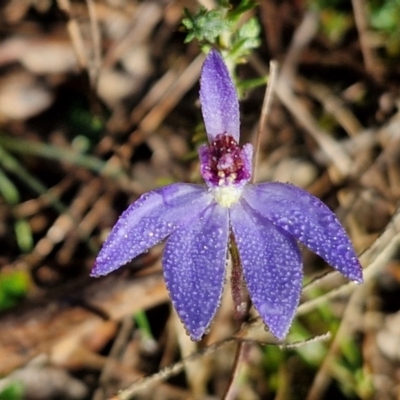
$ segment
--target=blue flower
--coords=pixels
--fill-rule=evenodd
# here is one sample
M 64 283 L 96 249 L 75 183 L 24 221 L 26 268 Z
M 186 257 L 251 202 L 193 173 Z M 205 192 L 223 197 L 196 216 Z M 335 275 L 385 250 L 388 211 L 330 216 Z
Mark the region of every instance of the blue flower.
M 239 147 L 240 124 L 237 94 L 224 62 L 217 51 L 212 50 L 205 60 L 201 75 L 200 101 L 209 143 L 199 148 L 202 177 L 207 185 L 177 183 L 144 194 L 125 211 L 116 223 L 98 255 L 91 275 L 96 277 L 110 273 L 161 241 L 167 238 L 162 260 L 165 282 L 174 306 L 192 340 L 200 340 L 208 328 L 217 310 L 224 286 L 231 233 L 237 246 L 243 275 L 252 302 L 270 331 L 281 340 L 287 334 L 299 302 L 302 284 L 302 260 L 298 242 L 302 243 L 351 280 L 362 283 L 362 270 L 349 238 L 339 221 L 326 205 L 307 192 L 292 185 L 278 182 L 250 184 L 253 147 L 249 144 Z

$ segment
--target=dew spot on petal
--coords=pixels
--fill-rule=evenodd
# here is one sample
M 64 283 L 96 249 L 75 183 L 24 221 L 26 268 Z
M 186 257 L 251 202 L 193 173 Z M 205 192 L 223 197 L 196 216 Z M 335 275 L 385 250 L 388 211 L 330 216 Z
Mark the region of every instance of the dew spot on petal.
M 266 303 L 263 303 L 259 308 L 259 313 L 262 315 L 268 314 L 269 315 L 281 315 L 282 313 L 282 308 Z

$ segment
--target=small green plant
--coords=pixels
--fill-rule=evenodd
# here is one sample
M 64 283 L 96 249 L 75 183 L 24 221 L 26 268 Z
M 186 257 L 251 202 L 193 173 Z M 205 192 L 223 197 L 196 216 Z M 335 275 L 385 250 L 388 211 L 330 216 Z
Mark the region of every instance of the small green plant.
M 383 44 L 386 49 L 387 53 L 390 57 L 394 57 L 400 55 L 400 28 L 399 24 L 400 16 L 400 0 L 370 0 L 370 21 L 371 25 L 382 37 L 381 43 Z
M 21 383 L 17 381 L 10 381 L 2 388 L 0 390 L 0 400 L 21 400 L 23 399 L 24 389 Z
M 25 296 L 28 291 L 29 287 L 29 275 L 24 271 L 16 270 L 18 271 L 0 271 L 0 310 L 4 310 L 12 307 L 17 304 L 19 300 Z
M 308 0 L 309 8 L 317 11 L 320 16 L 320 28 L 323 34 L 327 36 L 333 43 L 339 43 L 343 38 L 350 28 L 354 26 L 354 19 L 350 2 L 341 0 Z
M 16 217 L 14 223 L 14 229 L 16 241 L 19 248 L 21 252 L 28 252 L 32 249 L 33 245 L 33 241 L 31 229 L 29 224 L 27 220 L 23 218 Z M 8 176 L 0 165 L 0 195 L 9 206 L 13 207 L 20 202 L 20 195 L 19 191 L 16 186 Z M 7 157 L 3 157 L 3 162 L 7 163 Z M 0 154 L 5 155 L 5 153 L 0 150 Z
M 252 80 L 240 82 L 236 79 L 235 70 L 236 65 L 245 62 L 245 58 L 256 48 L 261 44 L 260 37 L 261 28 L 257 17 L 248 15 L 247 13 L 252 11 L 256 7 L 256 3 L 250 0 L 243 0 L 234 8 L 229 1 L 218 1 L 216 9 L 208 10 L 203 6 L 196 14 L 192 14 L 187 10 L 185 10 L 185 17 L 182 22 L 188 34 L 185 41 L 189 42 L 195 39 L 198 40 L 203 51 L 208 52 L 213 46 L 221 52 L 230 72 L 234 79 L 240 95 L 240 91 L 245 88 L 257 86 L 265 84 L 266 80 L 265 78 L 254 81 Z M 248 19 L 243 18 L 247 14 Z

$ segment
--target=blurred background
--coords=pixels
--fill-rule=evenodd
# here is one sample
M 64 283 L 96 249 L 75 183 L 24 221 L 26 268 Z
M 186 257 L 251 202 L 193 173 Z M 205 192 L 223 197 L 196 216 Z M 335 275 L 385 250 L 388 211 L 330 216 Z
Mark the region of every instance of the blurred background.
M 400 136 L 400 0 L 281 0 L 243 1 L 145 0 L 8 0 L 0 3 L 0 400 L 38 399 L 243 399 L 247 400 L 400 399 L 400 266 L 399 262 Z M 279 347 L 256 317 L 242 326 L 235 320 L 228 278 L 224 298 L 208 335 L 198 344 L 190 341 L 172 308 L 163 281 L 160 259 L 162 244 L 107 277 L 96 279 L 88 277 L 96 254 L 120 213 L 144 192 L 176 181 L 201 183 L 196 148 L 206 140 L 198 99 L 198 81 L 205 50 L 213 46 L 221 50 L 235 79 L 241 101 L 242 142 L 252 141 L 257 130 L 271 59 L 280 64 L 274 99 L 262 135 L 257 180 L 292 182 L 322 199 L 343 222 L 365 269 L 365 283 L 358 287 L 337 276 L 321 259 L 304 249 L 305 287 L 298 313 L 284 345 Z M 239 363 L 234 363 L 239 339 L 247 341 Z

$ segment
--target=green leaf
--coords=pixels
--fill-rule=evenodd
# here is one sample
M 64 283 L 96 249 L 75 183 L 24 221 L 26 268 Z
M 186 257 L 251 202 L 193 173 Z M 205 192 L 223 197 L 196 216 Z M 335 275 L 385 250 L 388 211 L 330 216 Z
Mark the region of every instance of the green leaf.
M 261 31 L 260 25 L 257 18 L 254 17 L 249 20 L 239 29 L 238 33 L 239 37 L 249 39 L 258 39 Z
M 25 296 L 29 289 L 30 279 L 28 273 L 24 271 L 16 270 L 18 271 L 5 271 L 0 273 L 0 310 L 8 309 L 18 303 L 19 300 Z
M 0 193 L 8 204 L 10 205 L 14 205 L 18 203 L 20 198 L 18 190 L 14 184 L 8 177 L 0 167 Z
M 0 391 L 0 400 L 21 400 L 23 399 L 24 389 L 23 384 L 17 381 L 10 381 L 12 382 L 7 383 L 5 387 L 1 390 Z
M 146 313 L 143 311 L 138 311 L 134 316 L 135 321 L 142 334 L 145 339 L 153 339 L 153 337 L 148 319 Z
M 21 218 L 15 221 L 14 226 L 15 233 L 17 242 L 19 247 L 22 252 L 26 253 L 32 250 L 34 242 L 30 225 L 27 220 Z
M 238 6 L 234 9 L 229 12 L 229 18 L 237 20 L 242 14 L 253 9 L 257 6 L 257 3 L 251 0 L 242 0 Z
M 189 42 L 195 38 L 200 41 L 207 41 L 211 43 L 215 43 L 218 37 L 226 31 L 230 30 L 233 22 L 226 18 L 226 11 L 223 9 L 212 10 L 208 11 L 205 7 L 201 7 L 199 12 L 192 16 L 189 11 L 185 9 L 186 18 L 182 19 L 182 24 L 184 25 L 188 32 L 185 42 Z

